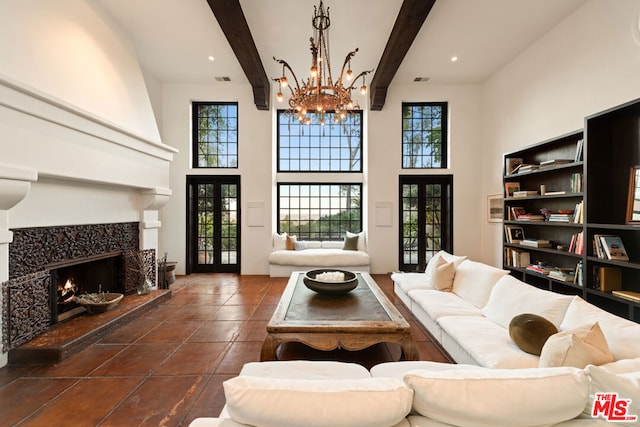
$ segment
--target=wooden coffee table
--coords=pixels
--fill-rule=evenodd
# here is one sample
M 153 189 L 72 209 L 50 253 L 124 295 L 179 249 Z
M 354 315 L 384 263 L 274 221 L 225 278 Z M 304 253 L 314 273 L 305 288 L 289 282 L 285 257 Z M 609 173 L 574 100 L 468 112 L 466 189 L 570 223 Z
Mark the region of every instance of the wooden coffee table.
M 318 350 L 327 351 L 339 348 L 352 351 L 361 350 L 379 343 L 397 343 L 402 349 L 402 357 L 406 360 L 418 360 L 418 352 L 410 332 L 410 326 L 385 295 L 368 273 L 362 272 L 357 273 L 359 284 L 353 291 L 343 295 L 328 295 L 320 294 L 308 289 L 303 282 L 304 272 L 293 272 L 278 305 L 266 329 L 268 334 L 264 341 L 261 353 L 261 361 L 277 360 L 276 352 L 279 345 L 288 342 L 299 342 Z

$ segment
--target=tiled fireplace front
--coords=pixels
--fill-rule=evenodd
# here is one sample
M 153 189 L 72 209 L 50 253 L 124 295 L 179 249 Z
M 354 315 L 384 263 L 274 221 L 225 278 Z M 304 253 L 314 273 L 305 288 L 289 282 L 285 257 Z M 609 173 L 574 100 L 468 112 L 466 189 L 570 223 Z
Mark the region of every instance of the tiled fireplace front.
M 85 310 L 72 304 L 71 298 L 74 293 L 109 292 L 118 292 L 127 295 L 135 293 L 139 283 L 146 277 L 155 283 L 155 250 L 139 251 L 139 222 L 13 229 L 13 241 L 9 246 L 9 281 L 2 284 L 3 351 L 6 352 L 41 334 L 58 321 L 81 313 Z M 70 278 L 77 283 L 65 285 Z M 70 301 L 72 305 L 67 305 L 64 301 Z

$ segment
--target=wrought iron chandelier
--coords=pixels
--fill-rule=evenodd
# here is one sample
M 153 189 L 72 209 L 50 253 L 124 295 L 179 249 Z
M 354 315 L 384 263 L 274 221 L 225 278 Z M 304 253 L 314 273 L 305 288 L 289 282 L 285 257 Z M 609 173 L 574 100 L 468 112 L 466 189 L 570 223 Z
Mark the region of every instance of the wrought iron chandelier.
M 281 59 L 272 58 L 283 67 L 282 76 L 273 80 L 280 86 L 277 95 L 278 102 L 284 102 L 283 89 L 288 87 L 291 93 L 288 102 L 290 112 L 302 122 L 307 124 L 311 122 L 310 113 L 320 113 L 320 124 L 324 124 L 326 115 L 332 115 L 335 122 L 343 121 L 349 113 L 360 109 L 359 103 L 353 101 L 351 95 L 356 86 L 356 82 L 362 77 L 361 94 L 367 94 L 366 75 L 374 70 L 363 71 L 354 78 L 351 68 L 351 59 L 358 52 L 358 48 L 348 53 L 342 66 L 338 79 L 334 82 L 331 69 L 329 46 L 329 30 L 330 25 L 329 8 L 325 8 L 321 0 L 318 7 L 314 6 L 314 13 L 312 19 L 313 35 L 310 39 L 310 47 L 312 58 L 309 77 L 300 84 L 299 80 L 287 62 Z M 296 86 L 292 85 L 286 75 L 287 70 L 290 74 Z

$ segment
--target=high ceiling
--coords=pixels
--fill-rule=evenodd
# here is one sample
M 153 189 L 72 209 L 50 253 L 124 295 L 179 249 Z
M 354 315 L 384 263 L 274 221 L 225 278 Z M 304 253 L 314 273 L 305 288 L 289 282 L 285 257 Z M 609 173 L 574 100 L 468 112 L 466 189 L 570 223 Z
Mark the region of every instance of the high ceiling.
M 428 83 L 481 83 L 583 4 L 585 0 L 436 0 L 391 83 L 390 91 L 394 84 L 425 84 L 413 82 L 416 77 L 428 77 Z M 98 8 L 104 9 L 131 37 L 143 68 L 162 82 L 185 83 L 210 83 L 221 77 L 228 77 L 232 83 L 250 83 L 206 0 L 93 0 Z M 306 73 L 310 65 L 309 38 L 312 34 L 311 17 L 318 0 L 239 0 L 268 80 L 278 77 L 283 72 L 273 57 L 285 59 L 299 75 Z M 339 68 L 346 54 L 358 46 L 359 51 L 352 61 L 354 73 L 367 69 L 377 69 L 403 0 L 324 0 L 325 6 L 329 7 L 331 20 L 330 36 L 332 68 Z M 453 56 L 459 57 L 455 63 L 450 60 Z M 209 0 L 212 4 L 223 0 Z

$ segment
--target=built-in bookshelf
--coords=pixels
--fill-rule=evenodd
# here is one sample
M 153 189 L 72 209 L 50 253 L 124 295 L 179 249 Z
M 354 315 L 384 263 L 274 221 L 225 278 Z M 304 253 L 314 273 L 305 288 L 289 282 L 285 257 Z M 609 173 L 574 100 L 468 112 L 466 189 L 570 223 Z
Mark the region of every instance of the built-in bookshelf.
M 594 304 L 620 316 L 640 322 L 640 300 L 634 300 L 634 293 L 640 293 L 640 226 L 639 222 L 627 223 L 627 209 L 631 168 L 640 164 L 640 99 L 585 118 L 585 130 L 577 131 L 504 155 L 504 267 L 517 277 L 532 285 L 560 293 L 577 295 Z

